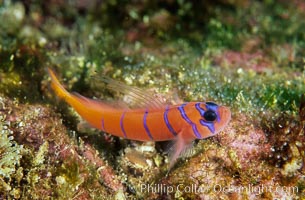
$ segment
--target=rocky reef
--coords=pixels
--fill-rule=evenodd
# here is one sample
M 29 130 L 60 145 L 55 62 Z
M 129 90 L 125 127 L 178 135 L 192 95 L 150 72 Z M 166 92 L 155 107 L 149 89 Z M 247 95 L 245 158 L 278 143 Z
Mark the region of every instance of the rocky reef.
M 304 17 L 305 5 L 302 1 L 237 1 L 205 1 L 201 4 L 194 1 L 123 1 L 44 1 L 40 2 L 0 0 L 0 195 L 0 199 L 217 199 L 305 199 L 305 136 L 305 53 Z M 141 142 L 124 140 L 87 126 L 76 112 L 56 96 L 50 88 L 50 80 L 46 70 L 47 66 L 54 69 L 68 90 L 77 92 L 87 97 L 120 102 L 122 95 L 101 87 L 96 81 L 101 74 L 148 91 L 157 91 L 170 102 L 195 101 L 213 101 L 231 108 L 232 120 L 224 130 L 214 137 L 198 141 L 187 155 L 181 158 L 172 169 L 168 171 L 167 143 Z

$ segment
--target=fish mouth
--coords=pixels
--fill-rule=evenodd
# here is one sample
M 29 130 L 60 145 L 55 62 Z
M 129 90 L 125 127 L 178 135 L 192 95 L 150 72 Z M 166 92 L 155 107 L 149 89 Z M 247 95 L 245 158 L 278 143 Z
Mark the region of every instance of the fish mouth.
M 229 108 L 224 106 L 222 106 L 223 108 L 224 115 L 228 120 L 229 122 L 231 118 L 231 112 Z
M 227 125 L 231 119 L 231 112 L 229 108 L 224 106 L 220 106 L 218 109 L 218 112 L 221 118 L 220 123 L 219 121 L 219 126 L 223 128 L 220 129 L 223 129 L 226 125 L 227 127 Z

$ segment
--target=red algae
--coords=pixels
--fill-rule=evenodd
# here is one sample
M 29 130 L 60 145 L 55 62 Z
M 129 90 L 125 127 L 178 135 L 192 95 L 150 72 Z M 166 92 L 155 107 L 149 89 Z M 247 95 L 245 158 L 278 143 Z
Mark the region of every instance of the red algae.
M 12 132 L 15 140 L 19 145 L 23 145 L 22 157 L 20 161 L 21 177 L 22 182 L 18 181 L 17 186 L 11 181 L 11 193 L 28 188 L 20 196 L 12 195 L 16 198 L 26 198 L 33 197 L 46 198 L 50 196 L 61 198 L 88 199 L 94 196 L 106 195 L 108 196 L 115 195 L 120 191 L 124 190 L 122 183 L 115 174 L 112 168 L 107 165 L 99 155 L 96 150 L 86 143 L 84 147 L 78 146 L 73 138 L 70 138 L 67 130 L 62 124 L 61 120 L 50 108 L 40 105 L 27 105 L 14 102 L 4 98 L 3 104 L 7 109 L 1 111 L 1 115 L 6 115 L 6 123 L 11 124 L 9 128 Z M 103 185 L 99 184 L 99 180 L 103 180 Z M 94 192 L 90 192 L 91 188 L 95 188 Z M 3 198 L 4 194 L 0 194 Z
M 267 69 L 273 66 L 272 65 L 272 61 L 267 59 L 262 51 L 258 51 L 253 53 L 249 53 L 232 51 L 227 51 L 222 54 L 218 56 L 215 58 L 215 62 L 217 65 L 230 67 L 236 68 L 251 69 L 257 72 L 263 72 Z
M 300 158 L 300 154 L 294 153 L 293 156 L 295 161 L 292 162 L 287 159 L 287 164 L 282 167 L 276 167 L 268 161 L 273 154 L 272 143 L 269 139 L 264 130 L 258 126 L 254 126 L 250 118 L 242 114 L 235 114 L 226 130 L 219 134 L 216 139 L 212 139 L 200 141 L 197 148 L 201 149 L 199 154 L 191 158 L 159 182 L 152 186 L 150 197 L 154 199 L 163 198 L 179 197 L 184 199 L 193 198 L 197 199 L 206 198 L 211 199 L 215 198 L 234 199 L 296 198 L 305 189 L 300 185 L 304 184 L 304 177 L 301 169 L 302 165 L 298 165 Z M 296 148 L 291 151 L 298 151 Z M 289 145 L 294 145 L 294 142 Z M 153 189 L 157 190 L 154 193 Z

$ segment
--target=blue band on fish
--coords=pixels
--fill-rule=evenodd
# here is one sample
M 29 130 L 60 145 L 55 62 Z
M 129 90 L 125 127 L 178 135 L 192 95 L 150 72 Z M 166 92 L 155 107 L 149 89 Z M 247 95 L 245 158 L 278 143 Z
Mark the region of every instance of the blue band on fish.
M 178 107 L 178 111 L 179 110 L 181 115 L 184 120 L 192 126 L 193 131 L 195 135 L 198 139 L 202 139 L 202 137 L 200 133 L 198 131 L 196 124 L 195 124 L 189 119 L 184 110 L 184 106 L 187 104 L 185 103 Z
M 104 119 L 102 118 L 101 122 L 102 126 L 102 130 L 106 132 L 105 130 L 104 123 Z
M 177 134 L 173 128 L 170 124 L 169 119 L 168 121 L 168 116 L 169 106 L 166 106 L 166 107 L 163 117 L 167 127 L 171 133 L 175 136 L 177 136 Z
M 125 116 L 125 112 L 123 112 L 122 116 L 121 114 L 120 123 L 120 127 L 123 133 L 125 138 L 127 137 L 126 134 L 123 124 L 123 121 Z
M 152 141 L 153 139 L 153 138 L 147 125 L 146 120 L 148 113 L 147 109 L 144 114 L 143 121 L 144 127 L 147 134 Z

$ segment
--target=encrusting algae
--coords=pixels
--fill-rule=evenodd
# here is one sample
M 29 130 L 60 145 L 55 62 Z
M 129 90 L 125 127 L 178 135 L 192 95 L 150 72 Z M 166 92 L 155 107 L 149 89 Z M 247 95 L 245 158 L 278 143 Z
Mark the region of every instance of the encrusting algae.
M 98 155 L 99 155 L 90 145 L 84 144 L 82 148 L 77 146 L 74 139 L 69 138 L 67 129 L 62 125 L 61 121 L 49 108 L 41 106 L 31 106 L 13 102 L 2 96 L 1 98 L 1 119 L 0 158 L 1 172 L 0 177 L 1 183 L 1 188 L 0 197 L 4 199 L 18 199 L 22 198 L 47 199 L 51 197 L 67 199 L 67 198 L 84 199 L 103 196 L 113 196 L 109 192 L 109 188 L 114 194 L 124 188 L 112 170 Z M 101 185 L 98 180 L 100 177 L 106 185 Z M 95 188 L 92 192 L 90 188 Z
M 0 199 L 217 199 L 305 199 L 304 110 L 305 79 L 304 60 L 305 55 L 304 14 L 305 2 L 296 0 L 288 1 L 264 1 L 203 1 L 199 3 L 192 1 L 124 1 L 90 1 L 85 4 L 81 1 L 26 1 L 18 2 L 6 0 L 0 2 Z M 72 108 L 63 103 L 58 103 L 49 85 L 50 81 L 45 67 L 55 68 L 62 77 L 67 89 L 96 99 L 115 100 L 120 99 L 120 94 L 106 90 L 96 90 L 92 77 L 97 71 L 123 83 L 150 90 L 173 97 L 172 101 L 180 98 L 184 101 L 210 101 L 229 106 L 232 113 L 232 120 L 225 129 L 214 137 L 199 141 L 180 159 L 165 177 L 170 160 L 166 151 L 168 145 L 161 142 L 142 143 L 118 138 L 97 130 L 78 125 L 81 119 Z

